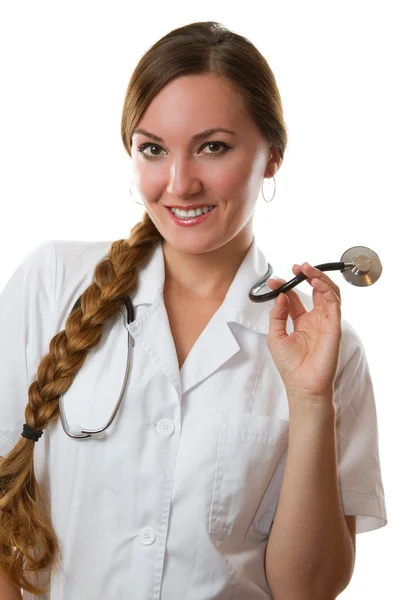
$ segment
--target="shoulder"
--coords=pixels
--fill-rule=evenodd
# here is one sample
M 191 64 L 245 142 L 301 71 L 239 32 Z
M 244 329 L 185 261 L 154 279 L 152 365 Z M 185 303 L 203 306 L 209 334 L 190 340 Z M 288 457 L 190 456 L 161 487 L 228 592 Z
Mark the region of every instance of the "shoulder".
M 82 241 L 60 240 L 53 240 L 49 242 L 53 246 L 56 259 L 56 285 L 67 285 L 69 281 L 74 282 L 86 278 L 90 279 L 93 275 L 95 266 L 104 258 L 108 255 L 112 241 Z
M 56 318 L 55 327 L 58 331 L 63 328 L 66 320 L 76 301 L 90 285 L 93 281 L 94 271 L 97 264 L 107 256 L 111 245 L 114 241 L 92 241 L 52 240 L 51 243 L 53 245 L 56 259 L 55 288 L 55 302 Z
M 73 266 L 75 268 L 80 266 L 84 269 L 88 267 L 94 266 L 104 257 L 108 254 L 112 241 L 92 241 L 58 240 L 52 240 L 49 242 L 54 248 L 57 260 L 57 264 L 61 267 Z
M 112 241 L 89 241 L 47 240 L 38 244 L 28 251 L 17 265 L 6 283 L 7 287 L 22 285 L 32 287 L 39 287 L 43 289 L 44 284 L 51 286 L 57 285 L 57 281 L 66 273 L 70 277 L 79 276 L 94 268 L 97 263 L 108 254 Z

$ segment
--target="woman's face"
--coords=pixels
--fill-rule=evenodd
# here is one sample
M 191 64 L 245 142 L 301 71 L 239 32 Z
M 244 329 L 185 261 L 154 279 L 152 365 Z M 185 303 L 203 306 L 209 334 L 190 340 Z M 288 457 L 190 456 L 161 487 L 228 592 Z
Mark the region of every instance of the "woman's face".
M 256 201 L 265 176 L 271 177 L 279 167 L 266 141 L 242 105 L 241 97 L 216 76 L 207 75 L 181 77 L 168 83 L 152 101 L 134 132 L 132 139 L 133 174 L 136 186 L 151 219 L 165 240 L 179 251 L 198 254 L 220 248 L 237 237 L 239 243 L 250 244 L 253 238 L 252 219 Z M 175 224 L 167 207 L 176 206 L 186 209 L 191 205 L 216 206 L 206 219 L 192 227 Z M 219 131 L 194 140 L 191 137 L 213 128 L 223 128 L 234 133 Z

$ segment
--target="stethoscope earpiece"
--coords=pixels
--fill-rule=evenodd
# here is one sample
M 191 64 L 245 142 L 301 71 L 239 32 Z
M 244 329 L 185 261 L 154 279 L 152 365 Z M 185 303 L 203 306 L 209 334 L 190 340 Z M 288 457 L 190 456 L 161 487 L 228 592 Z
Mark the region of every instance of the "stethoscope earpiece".
M 321 271 L 329 271 L 340 270 L 346 281 L 356 286 L 369 286 L 376 282 L 379 278 L 382 272 L 382 266 L 379 257 L 374 251 L 367 247 L 363 246 L 355 246 L 348 249 L 342 256 L 340 262 L 325 263 L 314 266 Z M 267 285 L 267 280 L 272 276 L 272 269 L 269 265 L 267 274 L 253 285 L 250 290 L 249 295 L 250 300 L 254 302 L 265 302 L 276 298 L 279 294 L 288 292 L 301 282 L 305 280 L 306 276 L 303 273 L 295 277 L 276 290 L 270 292 L 265 294 L 256 294 Z

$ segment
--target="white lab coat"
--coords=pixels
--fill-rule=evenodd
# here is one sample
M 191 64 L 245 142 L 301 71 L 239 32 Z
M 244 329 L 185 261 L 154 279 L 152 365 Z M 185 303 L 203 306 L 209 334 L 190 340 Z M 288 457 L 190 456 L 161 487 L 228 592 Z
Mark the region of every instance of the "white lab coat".
M 268 262 L 254 240 L 220 307 L 202 333 L 180 370 L 163 298 L 164 264 L 161 242 L 145 267 L 140 271 L 137 291 L 132 297 L 136 320 L 128 326 L 124 304 L 112 325 L 107 322 L 99 346 L 91 350 L 64 398 L 67 420 L 90 428 L 103 427 L 112 413 L 121 389 L 126 365 L 128 331 L 134 339 L 130 374 L 125 397 L 104 439 L 75 440 L 64 434 L 60 419 L 46 427 L 34 450 L 36 477 L 48 492 L 52 519 L 63 553 L 63 567 L 52 580 L 51 591 L 44 600 L 212 600 L 264 600 L 272 597 L 264 572 L 264 554 L 278 500 L 287 454 L 289 414 L 285 388 L 266 345 L 270 311 L 274 303 L 252 303 L 248 297 L 249 288 L 267 271 Z M 0 455 L 4 455 L 16 444 L 22 431 L 28 389 L 53 336 L 62 330 L 75 302 L 92 282 L 95 265 L 107 255 L 111 242 L 46 241 L 34 249 L 17 268 L 0 294 Z M 360 337 L 348 322 L 342 319 L 342 340 L 334 394 L 337 418 L 337 457 L 344 514 L 356 516 L 356 533 L 378 529 L 388 523 L 380 467 L 376 404 L 366 356 Z M 296 290 L 308 310 L 313 308 L 312 295 Z M 287 331 L 294 331 L 289 317 Z M 25 592 L 24 599 L 37 598 Z

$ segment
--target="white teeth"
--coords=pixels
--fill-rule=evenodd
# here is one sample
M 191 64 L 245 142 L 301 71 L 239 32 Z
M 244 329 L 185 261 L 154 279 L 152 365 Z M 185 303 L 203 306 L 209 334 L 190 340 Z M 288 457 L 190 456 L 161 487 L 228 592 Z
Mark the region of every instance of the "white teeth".
M 174 214 L 180 218 L 192 218 L 206 213 L 213 208 L 213 206 L 210 206 L 206 207 L 200 208 L 193 210 L 187 211 L 174 208 L 169 209 L 174 213 Z

